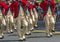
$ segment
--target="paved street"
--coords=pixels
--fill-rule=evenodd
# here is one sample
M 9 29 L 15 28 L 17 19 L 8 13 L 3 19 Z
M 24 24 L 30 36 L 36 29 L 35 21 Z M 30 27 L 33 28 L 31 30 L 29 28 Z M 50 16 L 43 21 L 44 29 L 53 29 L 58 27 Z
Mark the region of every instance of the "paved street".
M 45 35 L 45 33 L 32 33 L 31 35 L 27 36 L 26 37 L 26 41 L 19 41 L 18 36 L 16 31 L 13 32 L 15 33 L 9 34 L 5 31 L 4 34 L 4 39 L 0 39 L 0 42 L 60 42 L 60 35 L 59 34 L 55 34 L 53 37 L 49 38 L 48 39 Z M 40 29 L 44 30 L 45 29 L 44 24 L 44 22 L 40 20 L 38 23 L 39 23 L 38 26 L 39 27 L 34 29 L 39 29 L 42 30 Z M 56 25 L 55 31 L 56 29 L 56 31 L 60 31 L 60 19 L 58 21 L 57 19 Z
M 49 38 L 48 39 L 45 35 L 45 33 L 31 33 L 33 34 L 29 36 L 25 36 L 27 37 L 26 40 L 27 41 L 19 41 L 17 34 L 17 32 L 12 33 L 14 34 L 7 34 L 3 35 L 6 37 L 4 39 L 0 39 L 0 42 L 60 42 L 60 35 L 54 35 L 53 37 Z

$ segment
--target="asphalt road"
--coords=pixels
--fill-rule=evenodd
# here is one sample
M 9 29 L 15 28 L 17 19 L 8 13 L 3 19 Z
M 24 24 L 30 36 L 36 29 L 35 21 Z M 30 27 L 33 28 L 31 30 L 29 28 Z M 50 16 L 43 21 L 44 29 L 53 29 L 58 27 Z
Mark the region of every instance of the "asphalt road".
M 15 32 L 11 34 L 4 34 L 5 38 L 4 36 L 4 39 L 0 39 L 0 42 L 60 42 L 60 35 L 53 35 L 53 37 L 49 38 L 48 39 L 45 35 L 45 33 L 32 33 L 31 35 L 27 36 L 26 37 L 26 41 L 19 41 L 18 37 L 17 32 Z
M 53 37 L 49 38 L 48 39 L 45 35 L 45 33 L 32 33 L 31 35 L 27 36 L 26 37 L 26 41 L 19 41 L 17 32 L 15 30 L 14 33 L 10 34 L 8 34 L 5 30 L 4 34 L 4 38 L 2 39 L 0 39 L 0 42 L 60 42 L 60 35 L 56 34 L 57 35 L 53 35 Z M 45 29 L 44 22 L 45 21 L 39 20 L 38 23 L 38 28 L 34 28 L 37 29 L 41 29 L 39 30 L 43 29 L 41 30 Z M 60 31 L 60 18 L 58 21 L 57 19 L 56 26 L 55 30 Z

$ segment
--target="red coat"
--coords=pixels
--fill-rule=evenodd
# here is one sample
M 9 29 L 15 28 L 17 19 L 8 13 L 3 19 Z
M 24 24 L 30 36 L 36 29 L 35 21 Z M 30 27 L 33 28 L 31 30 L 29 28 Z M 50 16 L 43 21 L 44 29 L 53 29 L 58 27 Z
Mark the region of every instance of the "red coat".
M 9 10 L 8 11 L 9 7 L 12 13 L 13 11 L 13 6 L 11 2 L 7 4 L 7 13 Z
M 15 0 L 17 1 L 19 0 Z
M 33 9 L 33 5 L 29 3 L 28 6 L 29 9 Z
M 14 15 L 13 17 L 16 18 L 18 14 L 18 1 L 16 1 L 12 2 L 12 4 L 10 6 L 10 8 L 12 12 Z
M 40 7 L 42 7 L 43 11 L 43 16 L 47 15 L 46 14 L 48 2 L 45 0 L 45 1 L 40 3 Z M 52 15 L 56 14 L 55 13 L 54 11 L 55 9 L 55 4 L 54 0 L 50 0 L 50 2 L 52 10 Z
M 43 10 L 43 16 L 47 15 L 46 14 L 47 6 L 47 1 L 43 1 L 45 2 L 41 2 L 40 5 L 40 6 Z
M 26 8 L 27 0 L 22 0 L 21 3 L 22 1 L 22 6 L 25 11 L 27 7 Z
M 16 1 L 8 3 L 10 4 L 10 9 L 12 13 L 14 18 L 16 18 L 18 13 L 18 2 Z
M 29 12 L 31 8 L 32 9 L 35 7 L 31 4 L 28 4 L 28 8 Z
M 3 1 L 1 1 L 0 4 L 2 7 L 2 11 L 4 15 L 5 17 L 7 13 L 6 12 L 8 9 L 8 5 Z
M 55 15 L 55 11 L 54 13 L 55 9 L 55 4 L 57 4 L 53 1 L 55 0 L 50 0 L 50 2 L 52 6 L 51 5 L 52 9 L 52 15 Z
M 26 5 L 27 0 L 23 0 L 21 1 L 23 5 Z

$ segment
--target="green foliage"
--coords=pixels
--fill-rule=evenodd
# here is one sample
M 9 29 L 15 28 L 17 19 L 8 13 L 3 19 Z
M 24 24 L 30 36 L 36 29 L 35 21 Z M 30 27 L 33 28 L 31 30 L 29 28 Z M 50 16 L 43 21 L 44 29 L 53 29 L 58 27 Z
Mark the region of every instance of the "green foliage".
M 36 0 L 40 2 L 43 0 Z
M 60 0 L 55 0 L 55 2 L 60 2 Z M 43 0 L 36 0 L 40 2 Z
M 55 0 L 55 2 L 60 2 L 60 0 Z

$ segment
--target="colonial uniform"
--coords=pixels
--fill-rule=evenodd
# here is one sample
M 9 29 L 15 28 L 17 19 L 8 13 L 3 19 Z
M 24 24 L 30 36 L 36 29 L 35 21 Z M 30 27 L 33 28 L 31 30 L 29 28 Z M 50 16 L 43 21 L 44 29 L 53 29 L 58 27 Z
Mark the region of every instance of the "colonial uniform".
M 38 4 L 40 3 L 36 2 L 34 2 L 33 13 L 34 11 L 35 21 L 35 27 L 37 27 L 38 17 L 37 9 L 38 10 L 37 8 L 39 8 L 39 5 Z M 37 3 L 37 5 L 35 4 Z
M 30 2 L 28 6 L 28 7 L 30 14 L 32 21 L 32 25 L 30 29 L 30 30 L 34 29 L 35 22 L 35 18 L 33 13 L 33 9 L 32 11 L 33 7 L 32 2 Z
M 6 26 L 6 22 L 5 22 L 4 16 L 5 16 L 5 10 L 7 9 L 7 6 L 6 3 L 3 1 L 0 2 L 0 20 L 1 20 L 0 23 L 1 25 L 0 25 L 1 27 L 0 27 L 0 38 L 3 38 L 3 30 L 4 30 L 4 26 Z M 2 19 L 2 20 L 1 19 Z
M 2 12 L 0 8 L 0 38 L 2 38 L 3 37 L 3 23 L 2 23 L 3 20 L 2 19 L 3 19 Z M 0 7 L 1 8 L 1 7 Z
M 12 25 L 13 27 L 13 17 L 12 10 L 13 6 L 10 0 L 7 0 L 8 2 L 7 6 L 8 4 L 8 9 L 6 17 L 7 29 L 8 33 L 12 33 L 13 32 L 12 28 L 13 30 Z
M 48 37 L 49 36 L 50 37 L 52 35 L 52 30 L 53 30 L 55 24 L 55 19 L 53 17 L 55 13 L 54 13 L 54 7 L 56 6 L 54 5 L 53 1 L 50 0 L 50 1 L 46 1 L 46 0 L 44 0 L 43 2 L 40 3 L 40 5 L 42 8 L 43 9 L 43 15 L 45 20 L 45 25 L 46 25 L 46 32 Z M 50 14 L 51 14 L 51 18 L 49 18 L 47 17 L 47 13 L 49 17 Z M 46 22 L 49 21 L 49 19 L 51 20 L 50 22 Z M 48 20 L 47 19 L 45 19 L 46 17 L 48 18 Z M 50 23 L 52 23 L 51 25 Z M 50 11 L 50 13 L 49 12 Z M 51 11 L 52 10 L 52 11 Z M 52 22 L 51 22 L 52 21 Z
M 17 20 L 18 20 L 17 28 L 18 27 L 17 29 L 20 41 L 21 40 L 25 40 L 25 36 L 27 23 L 24 15 L 25 15 L 23 8 L 25 4 L 26 6 L 26 0 L 22 0 L 21 2 L 20 0 L 20 6 L 18 7 L 20 7 L 18 16 Z
M 13 0 L 12 3 L 11 12 L 12 10 L 14 21 L 14 29 L 18 28 L 17 27 L 17 22 L 18 10 L 18 0 Z M 13 8 L 12 9 L 12 7 L 13 7 Z
M 47 1 L 45 0 L 41 2 L 40 5 L 40 6 L 43 10 L 43 18 L 46 14 L 47 6 Z
M 32 21 L 28 8 L 29 10 L 28 6 L 29 2 L 27 2 L 26 5 L 25 13 L 26 15 L 25 14 L 26 20 L 28 24 L 26 27 L 26 35 L 31 35 L 31 33 L 30 29 L 32 28 L 31 25 L 32 24 L 31 21 Z
M 52 14 L 54 18 L 54 19 L 56 23 L 56 15 L 55 10 L 56 2 L 55 4 L 54 0 L 50 0 L 51 6 Z M 55 22 L 54 25 L 52 29 L 53 33 L 55 29 Z

